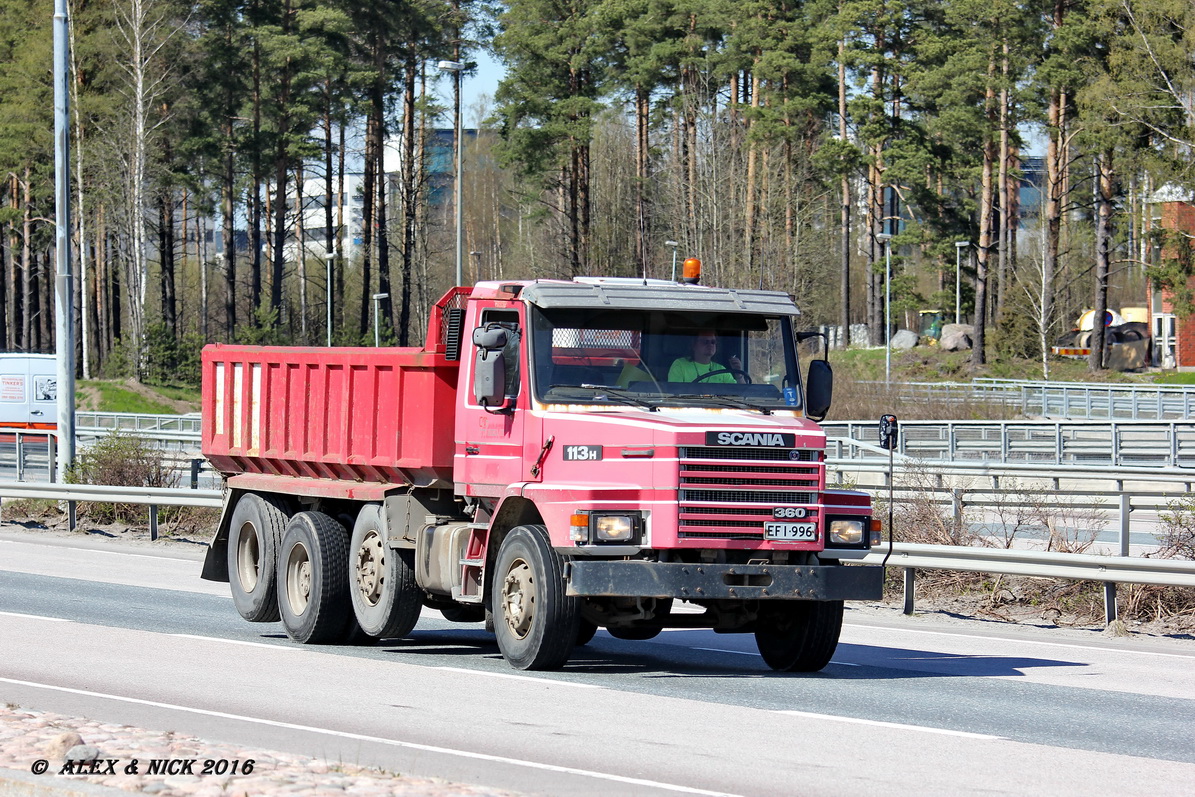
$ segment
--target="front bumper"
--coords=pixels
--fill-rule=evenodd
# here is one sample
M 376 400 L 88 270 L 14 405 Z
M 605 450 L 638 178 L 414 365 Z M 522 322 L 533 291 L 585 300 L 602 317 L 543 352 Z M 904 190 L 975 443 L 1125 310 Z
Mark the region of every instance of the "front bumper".
M 574 560 L 566 564 L 567 595 L 586 597 L 606 596 L 670 598 L 686 600 L 726 599 L 878 600 L 882 597 L 884 569 L 880 566 L 715 565 L 653 562 L 634 560 Z

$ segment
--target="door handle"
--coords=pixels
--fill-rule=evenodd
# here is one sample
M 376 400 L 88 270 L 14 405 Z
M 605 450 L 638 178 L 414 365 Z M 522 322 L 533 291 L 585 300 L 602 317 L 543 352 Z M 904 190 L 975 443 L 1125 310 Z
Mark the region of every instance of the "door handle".
M 37 416 L 41 416 L 44 414 L 43 411 L 38 410 L 34 410 L 29 414 Z
M 465 455 L 472 455 L 479 454 L 479 446 L 473 445 L 465 445 Z

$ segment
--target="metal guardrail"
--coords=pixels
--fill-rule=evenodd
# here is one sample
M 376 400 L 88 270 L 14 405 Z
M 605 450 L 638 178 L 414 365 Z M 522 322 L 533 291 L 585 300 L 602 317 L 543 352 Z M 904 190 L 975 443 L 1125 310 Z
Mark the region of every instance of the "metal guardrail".
M 971 383 L 930 383 L 908 382 L 893 383 L 892 388 L 902 397 L 917 400 L 944 401 L 969 401 L 998 404 L 1017 409 L 1022 415 L 1052 418 L 1122 420 L 1179 420 L 1195 416 L 1195 389 L 1181 386 L 1012 380 L 977 378 Z
M 1182 560 L 1152 559 L 1140 557 L 1075 554 L 1023 549 L 1002 549 L 899 543 L 894 543 L 886 565 L 902 567 L 904 571 L 904 613 L 911 615 L 915 610 L 915 581 L 917 569 L 935 569 L 1104 582 L 1105 621 L 1110 624 L 1117 619 L 1116 590 L 1117 583 L 1188 587 L 1195 586 L 1195 562 Z M 883 545 L 858 561 L 868 564 L 884 564 L 889 546 Z
M 978 461 L 1064 465 L 1150 466 L 1195 469 L 1195 423 L 1188 421 L 940 421 L 902 420 L 898 453 L 924 460 Z M 850 456 L 878 456 L 873 449 L 859 449 L 853 441 L 875 445 L 878 441 L 878 429 L 875 420 L 857 421 L 825 421 L 821 425 L 827 434 L 827 456 L 839 458 Z
M 85 411 L 76 411 L 76 429 L 86 428 L 94 430 L 152 432 L 178 432 L 198 436 L 201 431 L 201 416 L 198 412 L 181 415 L 135 413 L 120 413 Z
M 158 507 L 163 506 L 209 508 L 221 508 L 224 494 L 221 490 L 207 490 L 172 488 L 133 487 L 77 484 L 10 482 L 3 480 L 0 484 L 0 503 L 5 499 L 22 499 L 67 501 L 69 526 L 73 531 L 77 524 L 76 503 L 81 502 L 124 503 L 145 505 L 149 507 L 150 538 L 156 540 L 158 535 Z

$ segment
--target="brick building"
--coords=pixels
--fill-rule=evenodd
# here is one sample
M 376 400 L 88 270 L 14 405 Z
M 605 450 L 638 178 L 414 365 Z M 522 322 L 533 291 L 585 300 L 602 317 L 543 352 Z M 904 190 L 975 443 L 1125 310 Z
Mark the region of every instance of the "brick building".
M 1179 371 L 1195 371 L 1195 314 L 1183 319 L 1177 319 L 1175 337 L 1175 365 Z M 1163 229 L 1181 231 L 1195 237 L 1195 204 L 1181 201 L 1167 201 L 1161 203 L 1161 225 Z M 1174 313 L 1172 295 L 1168 292 L 1162 292 L 1162 313 Z M 1162 258 L 1173 257 L 1174 253 L 1163 249 Z M 1195 289 L 1195 276 L 1188 280 L 1188 287 Z

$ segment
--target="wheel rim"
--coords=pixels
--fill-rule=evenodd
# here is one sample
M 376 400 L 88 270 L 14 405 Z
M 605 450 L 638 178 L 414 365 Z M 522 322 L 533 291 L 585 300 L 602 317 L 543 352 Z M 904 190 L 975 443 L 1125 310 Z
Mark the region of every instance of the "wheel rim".
M 501 594 L 504 621 L 511 632 L 518 639 L 524 639 L 529 632 L 534 619 L 536 592 L 532 569 L 526 561 L 520 558 L 512 563 L 504 580 Z
M 357 551 L 356 564 L 356 582 L 360 596 L 369 607 L 377 606 L 384 590 L 384 578 L 385 554 L 381 539 L 376 531 L 370 531 L 365 537 Z
M 256 531 L 252 524 L 246 523 L 241 526 L 237 539 L 236 556 L 238 578 L 241 586 L 246 593 L 250 593 L 256 588 L 260 575 L 260 548 Z
M 311 558 L 308 550 L 303 544 L 299 543 L 293 546 L 288 554 L 286 569 L 286 595 L 290 610 L 296 616 L 303 615 L 310 601 L 312 581 L 312 571 Z

